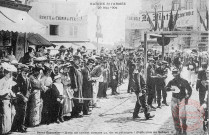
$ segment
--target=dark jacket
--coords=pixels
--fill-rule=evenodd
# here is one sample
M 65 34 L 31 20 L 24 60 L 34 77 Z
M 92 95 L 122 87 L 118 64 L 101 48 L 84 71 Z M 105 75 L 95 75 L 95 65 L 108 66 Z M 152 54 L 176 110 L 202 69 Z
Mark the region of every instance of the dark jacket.
M 86 67 L 85 67 L 82 69 L 83 81 L 84 82 L 82 88 L 82 93 L 84 98 L 92 98 L 93 93 L 92 82 L 90 79 L 90 70 Z
M 131 83 L 131 87 L 135 92 L 137 94 L 143 92 L 141 93 L 145 93 L 146 88 L 146 84 L 144 80 L 144 79 L 140 73 L 133 73 L 133 79 L 131 80 L 132 82 Z
M 173 79 L 168 83 L 166 87 L 168 92 L 169 91 L 170 91 L 171 86 L 175 86 L 179 88 L 180 90 L 180 92 L 178 93 L 173 93 L 173 97 L 178 98 L 176 99 L 181 99 L 185 98 L 186 94 L 186 90 L 189 92 L 187 92 L 189 96 L 190 97 L 192 93 L 192 89 L 190 85 L 187 80 L 184 79 L 179 76 Z
M 16 87 L 15 89 L 15 93 L 21 93 L 17 95 L 19 96 L 18 97 L 17 102 L 18 104 L 22 104 L 24 103 L 23 98 L 23 97 L 25 98 L 29 98 L 31 90 L 31 84 L 29 78 L 24 79 L 22 76 L 23 75 L 18 75 L 17 80 L 16 79 L 17 85 L 14 87 Z
M 202 70 L 198 72 L 198 74 L 196 86 L 197 91 L 199 89 L 201 91 L 206 91 L 208 88 L 208 86 L 205 87 L 202 83 L 202 81 L 206 81 L 207 79 L 206 75 L 206 71 L 204 70 Z

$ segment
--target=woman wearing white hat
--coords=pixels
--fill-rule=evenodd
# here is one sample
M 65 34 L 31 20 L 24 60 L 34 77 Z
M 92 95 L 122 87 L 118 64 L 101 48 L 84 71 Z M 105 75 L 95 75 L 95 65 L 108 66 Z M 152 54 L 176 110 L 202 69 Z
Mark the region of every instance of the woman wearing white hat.
M 12 78 L 12 71 L 14 71 L 13 66 L 9 64 L 6 64 L 2 63 L 2 67 L 4 68 L 4 76 L 0 81 L 0 114 L 2 115 L 0 121 L 0 134 L 5 134 L 9 132 L 11 130 L 12 122 L 13 121 L 12 118 L 13 109 L 10 101 L 11 97 L 15 97 L 15 95 L 12 91 L 12 87 L 16 85 Z

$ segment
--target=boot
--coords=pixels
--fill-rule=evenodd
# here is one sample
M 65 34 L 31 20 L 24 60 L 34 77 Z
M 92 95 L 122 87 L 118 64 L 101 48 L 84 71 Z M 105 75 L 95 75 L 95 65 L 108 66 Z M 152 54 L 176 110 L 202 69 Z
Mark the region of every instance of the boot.
M 146 120 L 147 120 L 154 117 L 156 115 L 152 115 L 149 113 L 148 112 L 145 116 Z

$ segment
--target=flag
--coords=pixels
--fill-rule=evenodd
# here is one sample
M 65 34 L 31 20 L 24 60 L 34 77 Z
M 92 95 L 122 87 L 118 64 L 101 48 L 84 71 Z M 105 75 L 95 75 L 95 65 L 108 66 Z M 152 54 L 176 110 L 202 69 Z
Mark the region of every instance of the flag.
M 154 30 L 155 32 L 158 28 L 158 14 L 155 8 L 155 25 Z
M 173 15 L 172 10 L 171 8 L 170 18 L 168 23 L 168 27 L 170 31 L 172 31 L 174 26 L 173 27 L 174 24 L 173 19 Z
M 177 10 L 174 20 L 173 25 L 173 30 L 176 26 L 176 24 L 178 17 L 178 10 Z
M 207 26 L 207 30 L 209 30 L 209 16 L 207 6 L 206 7 L 206 14 Z
M 153 31 L 155 29 L 155 27 L 147 11 L 146 13 L 148 17 L 149 24 L 150 24 Z
M 200 17 L 200 21 L 202 25 L 203 24 L 204 27 L 207 32 L 207 27 L 199 11 L 200 10 L 197 10 Z
M 97 16 L 97 20 L 96 29 L 97 30 L 96 33 L 96 37 L 98 38 L 102 38 L 103 36 L 101 30 L 102 28 L 100 22 L 100 16 Z
M 161 25 L 161 29 L 165 28 L 164 27 L 164 18 L 163 9 L 163 5 L 162 8 L 162 14 Z

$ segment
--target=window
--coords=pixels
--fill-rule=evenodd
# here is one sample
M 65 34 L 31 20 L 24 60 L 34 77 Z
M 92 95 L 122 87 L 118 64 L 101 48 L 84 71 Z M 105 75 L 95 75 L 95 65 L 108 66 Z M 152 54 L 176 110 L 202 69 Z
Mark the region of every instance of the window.
M 186 10 L 193 9 L 193 0 L 186 0 Z
M 200 9 L 205 9 L 207 4 L 206 1 L 207 0 L 200 0 Z
M 174 0 L 173 3 L 173 10 L 178 10 L 180 7 L 180 1 L 178 0 Z
M 74 26 L 74 36 L 76 37 L 78 33 L 78 27 L 76 26 Z
M 77 37 L 78 33 L 78 27 L 76 26 L 70 26 L 70 36 Z
M 50 25 L 50 35 L 58 35 L 58 25 Z

